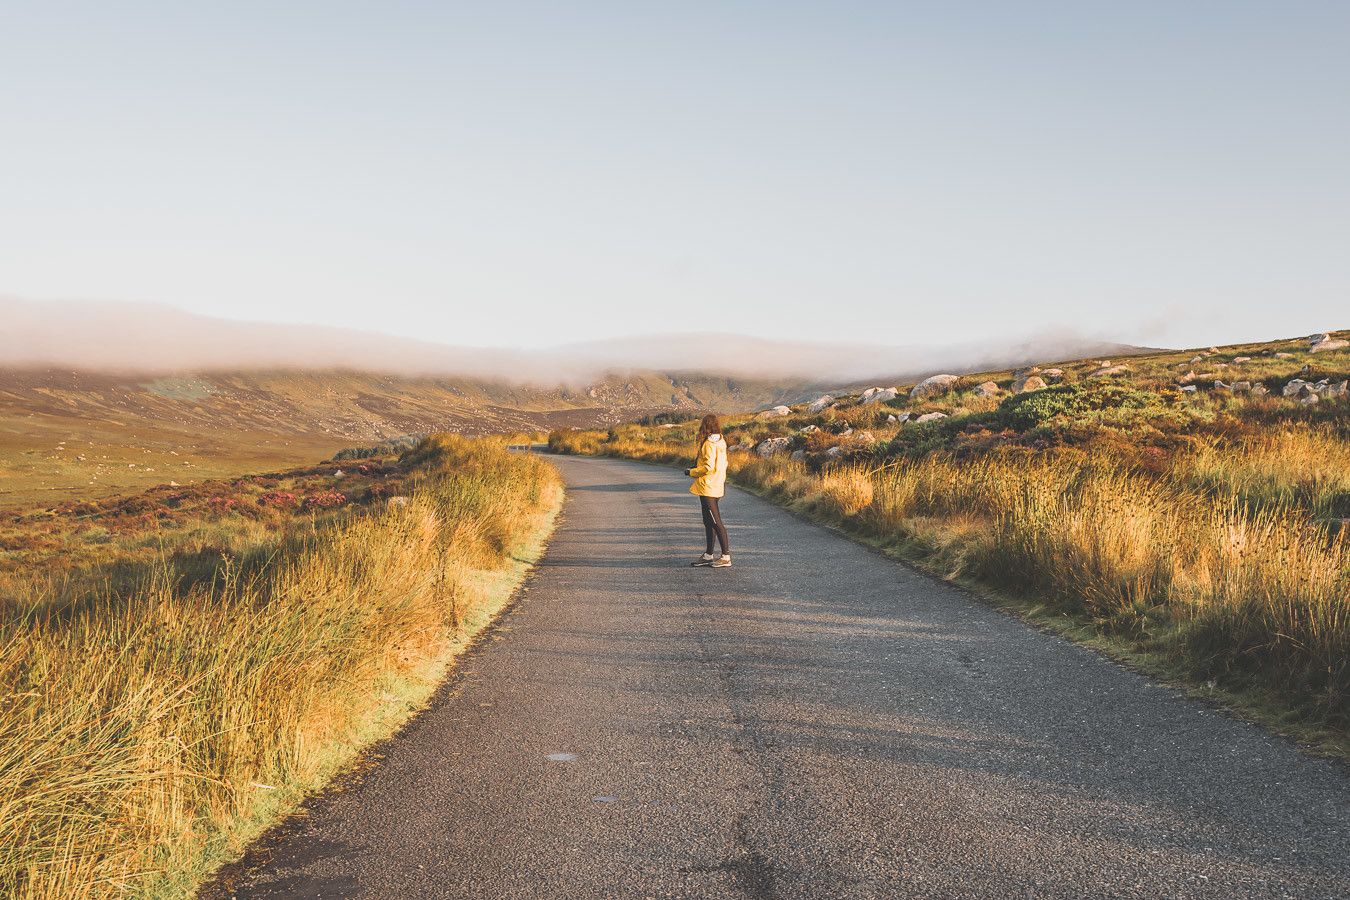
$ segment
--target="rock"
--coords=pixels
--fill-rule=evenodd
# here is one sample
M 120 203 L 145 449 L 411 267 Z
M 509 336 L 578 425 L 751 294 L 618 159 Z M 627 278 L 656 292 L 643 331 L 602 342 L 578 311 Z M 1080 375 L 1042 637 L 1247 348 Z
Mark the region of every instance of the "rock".
M 1350 346 L 1350 341 L 1327 338 L 1312 344 L 1309 349 L 1309 353 L 1316 353 L 1344 349 Z
M 788 437 L 776 437 L 767 439 L 761 442 L 756 446 L 755 451 L 762 457 L 767 458 L 786 451 L 792 439 Z
M 790 459 L 794 461 L 799 461 L 804 460 L 805 456 L 805 451 L 801 449 L 798 449 L 791 454 Z
M 987 381 L 976 387 L 974 392 L 977 396 L 984 397 L 993 397 L 1002 393 L 1002 389 L 993 381 Z
M 1250 361 L 1252 357 L 1248 356 L 1238 356 L 1231 361 L 1236 364 L 1242 364 Z
M 814 433 L 820 430 L 818 426 L 814 424 L 808 424 L 799 430 L 799 433 L 805 435 Z
M 898 419 L 899 424 L 905 424 L 913 418 L 914 414 L 910 412 L 901 413 Z
M 1012 385 L 1012 392 L 1019 394 L 1043 389 L 1047 387 L 1046 382 L 1040 377 L 1036 375 L 1032 375 L 1023 379 L 1015 380 Z
M 1012 379 L 1023 379 L 1028 377 L 1033 374 L 1040 372 L 1039 366 L 1025 366 L 1014 370 L 1012 373 Z
M 1178 379 L 1182 382 L 1187 382 L 1192 381 L 1196 379 L 1196 374 L 1193 370 L 1189 370 Z
M 1308 383 L 1301 379 L 1296 378 L 1289 381 L 1282 390 L 1282 396 L 1287 397 L 1292 397 L 1302 392 L 1304 388 L 1308 386 Z
M 914 421 L 921 423 L 947 418 L 947 414 L 940 412 L 933 412 L 918 416 L 918 418 Z
M 761 421 L 788 416 L 791 412 L 790 408 L 783 405 L 779 405 L 767 410 L 762 411 L 755 416 L 756 420 Z
M 1231 388 L 1234 392 L 1249 392 L 1252 386 L 1249 381 L 1236 381 L 1232 383 Z
M 1308 336 L 1306 340 L 1310 346 L 1332 339 L 1330 333 L 1319 333 Z
M 1350 396 L 1350 380 L 1344 380 L 1334 385 L 1329 385 L 1323 395 L 1328 398 L 1337 398 Z
M 1279 351 L 1274 354 L 1277 358 L 1281 358 L 1286 359 L 1294 358 L 1294 354 L 1282 351 Z
M 1179 390 L 1183 393 L 1195 393 L 1197 390 L 1197 386 L 1193 384 L 1188 384 L 1180 387 Z
M 1265 396 L 1269 394 L 1269 390 L 1262 384 L 1258 383 L 1251 388 L 1250 392 L 1251 396 Z
M 1306 390 L 1297 397 L 1299 403 L 1303 405 L 1309 405 L 1317 403 L 1320 399 L 1318 394 L 1310 390 Z
M 1198 355 L 1191 358 L 1188 362 L 1192 365 L 1203 361 L 1205 357 L 1202 355 Z
M 1131 371 L 1130 366 L 1124 364 L 1119 365 L 1105 365 L 1090 373 L 1087 377 L 1108 377 L 1124 375 Z
M 860 399 L 860 405 L 868 405 L 876 403 L 883 403 L 895 399 L 898 395 L 898 390 L 893 387 L 888 388 L 871 388 L 864 392 Z
M 826 394 L 811 402 L 807 407 L 807 411 L 812 414 L 816 414 L 821 412 L 834 402 L 834 398 L 830 395 Z
M 855 433 L 852 437 L 853 441 L 860 444 L 871 444 L 876 443 L 876 437 L 871 431 L 863 430 Z
M 1218 391 L 1232 391 L 1232 386 L 1220 380 L 1214 380 L 1213 388 Z
M 344 473 L 340 468 L 332 473 L 332 477 L 336 478 L 340 478 L 344 476 Z
M 1050 368 L 1043 370 L 1040 374 L 1052 383 L 1057 383 L 1063 379 L 1064 372 L 1061 368 Z
M 837 445 L 828 448 L 825 452 L 825 456 L 829 458 L 837 458 L 843 455 L 843 448 Z
M 851 426 L 847 426 L 841 433 L 840 431 L 840 436 L 845 437 L 852 435 L 854 430 Z
M 941 395 L 950 391 L 960 379 L 958 375 L 944 374 L 938 374 L 925 379 L 914 386 L 910 393 L 911 398 L 921 400 Z

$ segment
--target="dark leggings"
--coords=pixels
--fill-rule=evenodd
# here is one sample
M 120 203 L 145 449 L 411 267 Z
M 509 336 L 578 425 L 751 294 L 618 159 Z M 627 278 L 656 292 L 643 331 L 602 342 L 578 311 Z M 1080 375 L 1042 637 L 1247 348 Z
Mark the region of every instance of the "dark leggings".
M 719 498 L 699 496 L 706 537 L 706 554 L 712 555 L 714 551 L 714 541 L 719 542 L 723 555 L 731 553 L 727 532 L 722 520 L 718 504 Z

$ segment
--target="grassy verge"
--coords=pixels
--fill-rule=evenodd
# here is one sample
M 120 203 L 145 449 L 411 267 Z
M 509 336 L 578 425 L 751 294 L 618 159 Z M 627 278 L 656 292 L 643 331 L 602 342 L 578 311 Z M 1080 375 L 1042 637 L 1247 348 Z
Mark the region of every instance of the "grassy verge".
M 1110 455 L 1045 452 L 1030 454 L 1006 448 L 962 459 L 940 451 L 899 458 L 833 461 L 821 466 L 780 456 L 732 453 L 730 478 L 738 485 L 932 573 L 974 589 L 1005 608 L 1211 698 L 1331 755 L 1349 756 L 1350 622 L 1346 601 L 1350 578 L 1350 548 L 1343 533 L 1331 533 L 1296 504 L 1247 502 L 1238 490 L 1199 489 L 1178 475 L 1157 476 Z M 551 439 L 553 450 L 688 465 L 689 436 L 655 437 L 634 425 L 609 432 L 557 432 Z M 1188 456 L 1176 472 L 1204 465 Z
M 442 437 L 427 440 L 402 461 L 418 477 L 406 499 L 332 521 L 303 542 L 283 533 L 271 557 L 259 553 L 256 530 L 248 530 L 252 566 L 239 566 L 224 552 L 214 578 L 182 578 L 167 551 L 161 575 L 137 586 L 68 602 L 8 604 L 0 632 L 0 893 L 19 898 L 179 895 L 354 757 L 361 747 L 390 733 L 425 701 L 454 655 L 507 601 L 548 534 L 560 503 L 562 486 L 556 472 L 537 457 L 508 453 L 503 444 Z

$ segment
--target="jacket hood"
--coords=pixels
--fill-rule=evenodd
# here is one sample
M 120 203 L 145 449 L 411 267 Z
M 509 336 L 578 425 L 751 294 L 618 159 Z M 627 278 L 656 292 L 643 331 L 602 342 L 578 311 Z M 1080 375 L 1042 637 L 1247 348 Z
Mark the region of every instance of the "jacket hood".
M 706 440 L 715 442 L 719 442 L 723 440 L 723 436 L 719 433 L 709 434 Z

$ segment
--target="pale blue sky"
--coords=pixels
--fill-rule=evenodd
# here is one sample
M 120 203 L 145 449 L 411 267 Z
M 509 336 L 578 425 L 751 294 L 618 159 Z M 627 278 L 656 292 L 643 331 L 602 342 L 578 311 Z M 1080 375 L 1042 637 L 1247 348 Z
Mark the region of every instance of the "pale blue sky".
M 236 318 L 321 322 L 466 344 L 537 345 L 638 333 L 708 329 L 785 338 L 903 343 L 980 339 L 1052 329 L 1181 346 L 1350 327 L 1350 2 L 1150 2 L 294 3 L 0 2 L 0 293 L 38 298 L 149 300 Z

